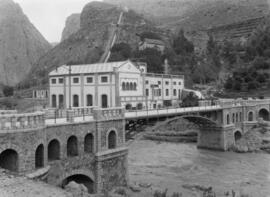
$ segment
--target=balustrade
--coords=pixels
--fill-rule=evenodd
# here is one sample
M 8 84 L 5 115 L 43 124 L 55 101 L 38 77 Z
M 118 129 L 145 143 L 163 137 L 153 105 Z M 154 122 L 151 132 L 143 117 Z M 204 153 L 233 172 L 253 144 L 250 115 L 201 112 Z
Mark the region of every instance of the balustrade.
M 15 114 L 8 114 L 0 115 L 0 131 L 11 130 L 29 129 L 34 128 L 41 128 L 45 126 L 45 113 L 43 112 L 35 112 L 35 113 Z
M 93 113 L 95 121 L 96 120 L 108 120 L 113 119 L 124 118 L 124 109 L 120 107 L 116 108 L 100 109 L 94 109 L 94 113 Z

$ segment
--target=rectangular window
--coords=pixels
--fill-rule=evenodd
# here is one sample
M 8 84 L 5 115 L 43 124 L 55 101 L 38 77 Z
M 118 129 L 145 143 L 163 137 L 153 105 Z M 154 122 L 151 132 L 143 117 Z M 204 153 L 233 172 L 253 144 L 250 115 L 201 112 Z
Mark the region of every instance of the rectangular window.
M 166 89 L 166 96 L 169 96 L 169 89 Z
M 75 84 L 79 83 L 79 78 L 77 77 L 75 78 L 73 78 L 73 83 Z
M 87 83 L 93 83 L 93 77 L 87 77 L 86 80 Z
M 59 84 L 63 84 L 64 80 L 63 78 L 59 78 L 58 80 Z
M 173 84 L 176 85 L 177 84 L 174 80 Z
M 169 81 L 166 81 L 165 84 L 168 85 L 169 85 Z
M 54 84 L 56 84 L 56 79 L 51 79 L 51 83 Z
M 146 96 L 149 96 L 149 89 L 146 89 Z
M 179 82 L 179 85 L 181 85 L 181 82 Z
M 158 81 L 159 86 L 161 83 L 161 81 Z
M 159 89 L 159 96 L 161 96 L 161 89 Z
M 175 88 L 173 91 L 174 96 L 177 96 L 177 90 Z
M 147 84 L 149 84 L 149 81 L 147 80 L 144 82 Z
M 101 83 L 107 83 L 108 81 L 108 77 L 106 76 L 102 76 L 101 79 Z

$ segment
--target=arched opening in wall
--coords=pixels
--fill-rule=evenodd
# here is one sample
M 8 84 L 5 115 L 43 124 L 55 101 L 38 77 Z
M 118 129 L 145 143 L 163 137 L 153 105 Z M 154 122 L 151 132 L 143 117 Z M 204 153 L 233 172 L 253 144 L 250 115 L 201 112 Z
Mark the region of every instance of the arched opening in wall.
M 83 184 L 87 189 L 89 194 L 90 193 L 94 193 L 94 183 L 92 179 L 87 176 L 80 174 L 76 174 L 78 175 L 73 175 L 64 179 L 62 183 L 62 187 L 64 188 L 72 181 L 73 181 L 79 184 Z
M 232 122 L 235 123 L 235 114 L 233 112 L 232 118 Z
M 126 90 L 130 90 L 130 86 L 128 82 L 126 84 Z
M 253 112 L 249 112 L 248 115 L 248 121 L 253 121 L 254 119 L 254 117 Z
M 87 153 L 93 153 L 94 151 L 94 138 L 92 134 L 87 134 L 84 140 L 84 151 Z
M 117 139 L 116 132 L 113 130 L 109 132 L 108 139 L 108 149 L 112 149 L 116 148 L 117 144 Z
M 49 161 L 58 160 L 60 159 L 60 144 L 58 140 L 55 139 L 51 141 L 50 142 L 48 145 L 48 159 Z
M 126 104 L 125 108 L 127 109 L 125 110 L 131 110 L 132 109 L 132 105 L 130 104 Z
M 131 82 L 129 86 L 130 90 L 134 90 L 133 83 Z
M 0 154 L 0 167 L 11 171 L 16 172 L 18 171 L 18 154 L 15 150 L 11 149 L 8 149 L 4 151 Z
M 238 114 L 237 112 L 236 114 L 236 122 L 238 122 L 239 121 Z
M 34 98 L 37 98 L 37 94 L 35 89 L 34 92 Z
M 41 144 L 37 147 L 35 154 L 35 166 L 36 168 L 40 168 L 44 167 L 44 146 L 45 145 Z
M 59 97 L 59 108 L 64 108 L 64 95 L 60 94 Z
M 73 95 L 73 107 L 79 107 L 79 96 L 77 95 Z
M 52 107 L 55 108 L 57 107 L 56 95 L 52 95 Z
M 259 112 L 259 117 L 266 121 L 269 121 L 270 120 L 269 117 L 269 112 L 265 109 L 261 109 Z
M 137 105 L 137 109 L 140 110 L 144 109 L 143 108 L 143 104 L 142 103 L 138 103 Z
M 87 97 L 87 106 L 93 106 L 93 96 L 90 94 L 88 94 Z
M 226 119 L 228 126 L 230 123 L 230 117 L 228 113 L 227 116 L 227 121 Z
M 137 90 L 137 85 L 134 81 L 133 86 L 134 90 Z
M 125 82 L 122 82 L 122 90 L 125 91 L 126 90 L 126 86 Z
M 240 131 L 236 131 L 234 134 L 234 136 L 235 142 L 236 142 L 241 139 L 242 135 Z
M 77 137 L 73 136 L 72 136 L 68 138 L 67 145 L 67 156 L 70 157 L 77 156 L 78 154 L 78 142 Z
M 102 106 L 100 107 L 104 108 L 107 108 L 108 106 L 108 96 L 106 94 L 102 94 L 104 95 L 101 95 L 101 102 Z

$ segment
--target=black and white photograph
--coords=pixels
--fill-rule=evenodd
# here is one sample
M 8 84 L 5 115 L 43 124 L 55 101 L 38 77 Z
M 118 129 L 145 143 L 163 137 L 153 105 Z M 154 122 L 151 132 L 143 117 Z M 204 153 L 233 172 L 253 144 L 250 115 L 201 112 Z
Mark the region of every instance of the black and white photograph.
M 270 197 L 270 0 L 0 0 L 0 197 Z

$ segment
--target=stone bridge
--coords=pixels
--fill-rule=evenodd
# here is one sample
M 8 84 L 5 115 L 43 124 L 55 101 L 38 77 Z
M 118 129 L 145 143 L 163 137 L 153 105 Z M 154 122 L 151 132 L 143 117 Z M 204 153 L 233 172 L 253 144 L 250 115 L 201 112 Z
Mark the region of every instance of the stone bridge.
M 51 184 L 63 187 L 71 181 L 75 181 L 84 184 L 88 189 L 89 193 L 99 193 L 109 190 L 115 186 L 126 185 L 128 180 L 127 163 L 127 148 L 125 147 L 124 112 L 121 108 L 115 108 L 113 109 L 97 109 L 93 110 L 93 120 L 78 123 L 71 121 L 67 123 L 47 125 L 45 123 L 45 112 L 40 112 L 25 114 L 2 114 L 0 117 L 0 167 L 4 168 L 17 173 L 25 175 L 32 178 L 39 178 Z
M 39 112 L 24 114 L 18 114 L 14 111 L 5 112 L 1 110 L 0 117 L 0 167 L 29 177 L 43 180 L 50 184 L 63 187 L 71 181 L 75 181 L 84 184 L 88 189 L 89 193 L 101 193 L 109 190 L 116 186 L 126 186 L 128 181 L 127 156 L 128 152 L 125 143 L 125 126 L 133 121 L 138 121 L 153 118 L 175 118 L 171 121 L 176 120 L 181 117 L 193 122 L 199 126 L 200 130 L 198 140 L 198 147 L 223 150 L 228 150 L 235 142 L 243 134 L 257 124 L 258 119 L 269 120 L 270 100 L 219 100 L 214 102 L 206 101 L 200 101 L 200 107 L 166 109 L 133 111 L 129 112 L 121 108 L 100 109 L 96 108 L 90 109 L 86 109 L 87 115 L 84 109 L 69 110 L 65 113 L 65 117 L 50 119 L 47 112 Z M 80 116 L 83 110 L 83 117 Z

